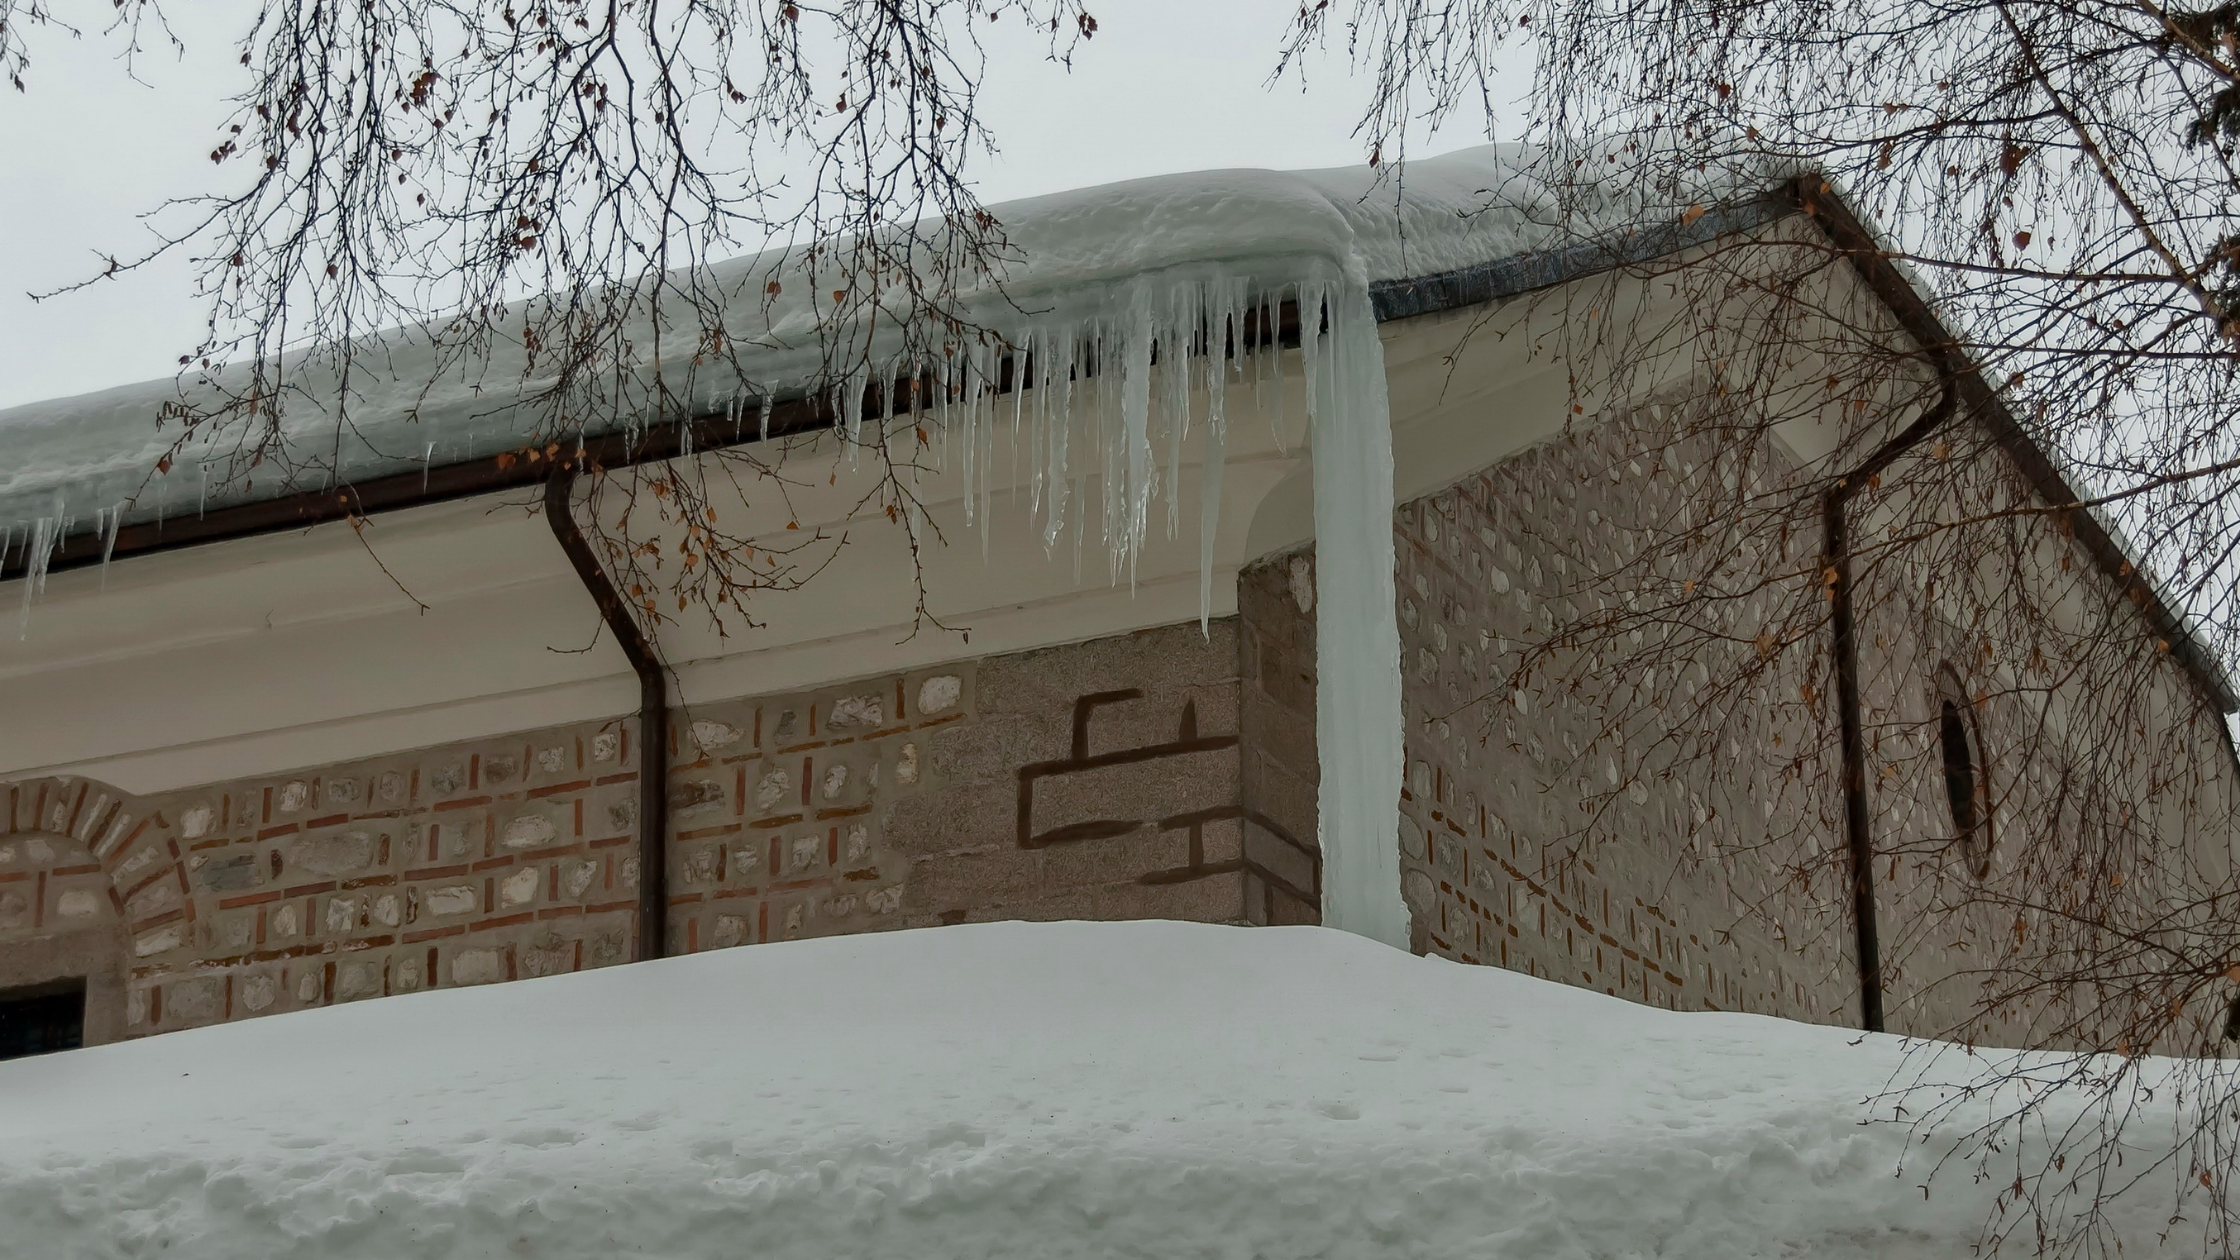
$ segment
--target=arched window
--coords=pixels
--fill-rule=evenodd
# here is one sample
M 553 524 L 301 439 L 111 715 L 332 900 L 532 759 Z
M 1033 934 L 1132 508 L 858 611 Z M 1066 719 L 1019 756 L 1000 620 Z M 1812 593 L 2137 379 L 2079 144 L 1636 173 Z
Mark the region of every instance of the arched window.
M 1952 833 L 1970 873 L 1980 876 L 1988 872 L 1991 836 L 1988 804 L 1990 799 L 1974 705 L 1960 685 L 1956 672 L 1949 665 L 1939 668 L 1938 709 L 1937 721 L 1944 790 Z

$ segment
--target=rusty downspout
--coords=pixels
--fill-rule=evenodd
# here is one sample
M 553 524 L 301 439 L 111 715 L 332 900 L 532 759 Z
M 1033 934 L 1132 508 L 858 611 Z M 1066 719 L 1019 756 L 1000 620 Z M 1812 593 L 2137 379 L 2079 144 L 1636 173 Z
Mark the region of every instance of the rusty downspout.
M 639 863 L 636 960 L 661 958 L 665 951 L 667 926 L 666 833 L 667 828 L 668 706 L 665 672 L 654 648 L 594 554 L 572 514 L 572 492 L 578 470 L 571 461 L 557 464 L 545 484 L 544 513 L 553 533 L 639 679 L 641 695 L 638 716 L 639 797 L 637 814 Z
M 1836 479 L 1824 493 L 1822 507 L 1824 541 L 1822 563 L 1829 594 L 1833 660 L 1836 673 L 1846 840 L 1851 861 L 1855 931 L 1861 995 L 1861 1026 L 1868 1032 L 1884 1031 L 1883 981 L 1874 887 L 1872 822 L 1866 780 L 1866 756 L 1861 713 L 1847 506 L 1849 499 L 1895 459 L 1948 421 L 1957 408 L 1957 385 L 1950 371 L 1943 373 L 1940 399 L 1849 473 Z

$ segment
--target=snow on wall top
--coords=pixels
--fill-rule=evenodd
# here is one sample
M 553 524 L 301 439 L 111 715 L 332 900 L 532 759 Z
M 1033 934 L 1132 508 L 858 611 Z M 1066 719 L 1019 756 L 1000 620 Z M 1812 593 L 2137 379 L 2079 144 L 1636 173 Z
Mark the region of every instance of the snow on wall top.
M 1409 163 L 1401 180 L 1380 180 L 1365 167 L 1299 172 L 1226 170 L 1156 177 L 1018 201 L 994 208 L 1020 254 L 1002 282 L 966 296 L 989 326 L 1013 331 L 1108 311 L 1127 282 L 1152 275 L 1241 281 L 1256 292 L 1318 278 L 1354 284 L 1434 273 L 1530 252 L 1549 244 L 1558 229 L 1548 191 L 1524 172 L 1524 154 L 1514 147 L 1489 145 Z M 210 399 L 210 382 L 185 375 L 0 411 L 0 530 L 12 531 L 19 547 L 33 521 L 82 533 L 105 510 L 135 521 L 325 487 L 331 478 L 322 468 L 311 485 L 266 470 L 244 482 L 224 476 L 225 448 L 183 450 L 168 476 L 155 476 L 155 464 L 179 436 L 177 425 L 157 427 L 164 403 Z M 336 376 L 312 363 L 295 372 L 284 425 L 305 458 L 338 464 L 344 481 L 409 471 L 512 450 L 539 431 L 540 417 L 508 404 L 548 383 L 525 373 L 519 345 L 500 345 L 487 360 L 439 370 L 423 336 L 404 330 L 369 339 L 357 356 L 338 444 Z M 763 390 L 812 379 L 820 356 L 808 293 L 823 286 L 796 282 L 765 312 L 765 279 L 800 271 L 797 258 L 775 251 L 715 265 L 706 274 L 736 316 L 735 338 L 763 329 L 746 358 Z M 718 405 L 742 389 L 735 379 L 704 372 L 691 388 Z M 1628 220 L 1665 221 L 1666 210 L 1629 204 L 1614 210 Z M 624 426 L 631 417 L 613 416 L 580 425 L 587 434 Z M 634 344 L 651 346 L 650 331 L 639 329 Z
M 1497 969 L 1420 959 L 1336 931 L 1134 922 L 962 926 L 756 946 L 486 988 L 433 990 L 0 1064 L 0 1255 L 32 1257 L 162 1255 L 180 1260 L 481 1256 L 971 1260 L 1131 1257 L 1698 1258 L 1918 1258 L 1970 1256 L 2001 1192 L 2043 1152 L 2034 1139 L 1979 1180 L 1966 1160 L 1929 1175 L 1943 1145 L 1867 1118 L 1904 1056 L 1900 1038 L 1743 1015 L 1670 1013 Z M 2199 1187 L 2182 1161 L 2145 1173 L 2111 1205 L 2125 1255 L 2206 1255 Z M 2136 1142 L 2168 1141 L 2176 1114 L 2165 1090 L 2134 1117 Z M 1998 1056 L 1953 1052 L 1941 1066 L 1961 1080 Z M 2028 1212 L 2010 1206 L 2002 1221 L 2029 1252 Z M 2006 1100 L 1985 1096 L 1954 1119 L 1977 1123 Z M 2041 1122 L 2058 1133 L 2075 1109 L 2057 1099 Z

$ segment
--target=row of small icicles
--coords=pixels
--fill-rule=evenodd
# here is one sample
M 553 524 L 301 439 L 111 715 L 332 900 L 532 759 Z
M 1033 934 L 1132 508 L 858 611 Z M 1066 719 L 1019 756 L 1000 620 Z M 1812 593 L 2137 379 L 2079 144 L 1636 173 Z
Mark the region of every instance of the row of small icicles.
M 1282 447 L 1285 403 L 1277 327 L 1287 306 L 1320 313 L 1321 296 L 1304 285 L 1259 286 L 1240 276 L 1161 282 L 1139 279 L 1117 286 L 1096 313 L 1073 321 L 1029 324 L 1004 345 L 983 344 L 933 365 L 882 364 L 828 389 L 831 413 L 842 416 L 852 459 L 861 453 L 867 412 L 883 404 L 892 422 L 897 391 L 874 382 L 929 380 L 944 466 L 954 459 L 965 486 L 964 524 L 980 528 L 985 556 L 1001 461 L 1007 486 L 1025 482 L 1027 518 L 1038 528 L 1046 552 L 1055 553 L 1071 524 L 1075 575 L 1081 571 L 1092 479 L 1103 489 L 1098 533 L 1112 582 L 1133 577 L 1157 499 L 1164 498 L 1166 534 L 1171 540 L 1181 529 L 1183 448 L 1195 422 L 1203 425 L 1200 501 L 1201 621 L 1207 613 L 1228 425 L 1227 390 L 1246 385 Z M 59 495 L 53 512 L 17 526 L 0 526 L 0 568 L 16 555 L 23 570 L 22 628 L 45 588 L 49 565 L 78 523 Z M 94 509 L 104 574 L 121 524 L 134 504 Z M 1313 406 L 1314 363 L 1325 326 L 1319 316 L 1298 327 L 1310 412 Z M 766 438 L 770 404 L 764 400 L 730 403 L 735 420 L 759 412 Z M 442 443 L 428 442 L 424 462 L 432 464 Z M 1192 397 L 1205 399 L 1201 413 L 1193 417 Z
M 1008 429 L 1010 469 L 1027 473 L 1028 516 L 1040 526 L 1046 552 L 1056 550 L 1093 473 L 1109 469 L 1100 537 L 1114 582 L 1133 571 L 1162 479 L 1168 537 L 1179 532 L 1183 445 L 1192 427 L 1192 392 L 1205 397 L 1202 507 L 1208 581 L 1227 429 L 1226 388 L 1249 384 L 1256 408 L 1268 411 L 1281 445 L 1284 402 L 1275 330 L 1284 307 L 1301 299 L 1300 285 L 1256 288 L 1247 278 L 1223 278 L 1151 284 L 1139 281 L 1118 287 L 1111 309 L 1077 321 L 1029 325 L 1007 345 L 982 344 L 955 358 L 909 372 L 898 359 L 829 388 L 832 413 L 851 417 L 843 429 L 853 454 L 859 454 L 868 410 L 884 402 L 890 422 L 897 392 L 874 383 L 899 379 L 931 381 L 945 464 L 952 455 L 966 484 L 965 524 L 982 527 L 985 552 L 1001 433 Z M 27 631 L 31 606 L 44 593 L 49 564 L 78 523 L 59 497 L 53 512 L 19 526 L 0 526 L 0 568 L 15 554 L 23 568 L 22 628 Z M 129 504 L 94 509 L 104 571 Z M 767 437 L 769 403 L 732 401 L 734 420 L 759 413 Z M 1075 511 L 1073 550 L 1077 577 L 1086 533 L 1086 512 Z M 1302 347 L 1311 359 L 1320 323 L 1301 333 Z M 1093 444 L 1086 453 L 1075 450 L 1076 429 Z M 423 462 L 432 463 L 442 442 L 428 442 Z M 1164 475 L 1155 470 L 1163 446 Z
M 871 443 L 917 431 L 894 423 L 920 393 L 924 426 L 936 433 L 938 468 L 963 482 L 962 523 L 979 531 L 985 559 L 1001 497 L 1011 500 L 1053 559 L 1070 533 L 1076 581 L 1093 525 L 1112 583 L 1131 580 L 1161 501 L 1167 538 L 1179 536 L 1184 506 L 1183 469 L 1198 464 L 1201 622 L 1207 618 L 1229 424 L 1229 392 L 1248 387 L 1280 451 L 1287 431 L 1282 343 L 1287 313 L 1315 312 L 1296 326 L 1310 414 L 1315 404 L 1316 364 L 1327 333 L 1321 285 L 1257 285 L 1247 278 L 1219 276 L 1178 280 L 1138 279 L 1113 286 L 1091 312 L 1074 319 L 1030 322 L 1002 341 L 982 343 L 933 362 L 889 358 L 823 390 L 852 467 Z M 724 403 L 734 429 L 769 436 L 771 401 L 751 398 Z M 1195 450 L 1184 447 L 1195 432 L 1202 434 Z

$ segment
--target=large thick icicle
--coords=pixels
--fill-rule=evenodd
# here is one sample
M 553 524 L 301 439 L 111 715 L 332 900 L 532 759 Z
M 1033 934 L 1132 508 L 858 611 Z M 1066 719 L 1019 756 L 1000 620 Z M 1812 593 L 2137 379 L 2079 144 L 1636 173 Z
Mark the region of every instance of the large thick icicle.
M 1315 346 L 1313 308 L 1302 302 L 1301 322 L 1309 389 L 1316 550 L 1317 734 L 1320 767 L 1319 820 L 1323 891 L 1323 923 L 1405 949 L 1410 919 L 1400 893 L 1397 804 L 1403 776 L 1402 708 L 1393 533 L 1394 478 L 1388 401 L 1381 344 L 1365 286 L 1338 284 L 1324 293 L 1330 327 L 1326 346 Z

